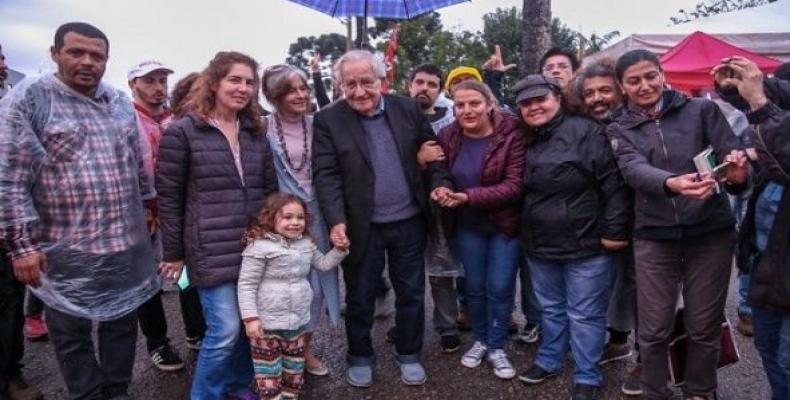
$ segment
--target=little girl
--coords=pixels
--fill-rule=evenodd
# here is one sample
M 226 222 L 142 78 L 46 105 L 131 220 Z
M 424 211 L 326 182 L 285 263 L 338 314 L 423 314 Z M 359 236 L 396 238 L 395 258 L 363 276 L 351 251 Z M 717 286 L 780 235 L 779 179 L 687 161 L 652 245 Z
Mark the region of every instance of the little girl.
M 245 246 L 238 284 L 238 301 L 241 314 L 251 345 L 257 393 L 260 399 L 297 399 L 303 382 L 305 326 L 310 318 L 310 306 L 313 294 L 307 278 L 312 265 L 320 270 L 328 270 L 337 266 L 348 253 L 348 243 L 341 248 L 334 248 L 324 256 L 307 234 L 306 227 L 309 223 L 304 202 L 293 194 L 275 193 L 266 199 L 259 214 L 242 239 Z

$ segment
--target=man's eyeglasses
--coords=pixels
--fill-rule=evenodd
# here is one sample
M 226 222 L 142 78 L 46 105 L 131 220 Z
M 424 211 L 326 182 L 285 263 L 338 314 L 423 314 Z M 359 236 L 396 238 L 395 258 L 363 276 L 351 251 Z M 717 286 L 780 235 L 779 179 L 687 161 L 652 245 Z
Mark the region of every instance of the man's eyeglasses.
M 362 79 L 358 81 L 351 80 L 342 82 L 341 84 L 341 88 L 346 91 L 355 91 L 358 87 L 362 87 L 364 89 L 374 89 L 379 80 L 376 79 Z
M 566 63 L 558 63 L 556 64 L 547 64 L 543 66 L 543 71 L 548 72 L 549 72 L 555 69 L 566 70 L 571 68 L 570 64 Z

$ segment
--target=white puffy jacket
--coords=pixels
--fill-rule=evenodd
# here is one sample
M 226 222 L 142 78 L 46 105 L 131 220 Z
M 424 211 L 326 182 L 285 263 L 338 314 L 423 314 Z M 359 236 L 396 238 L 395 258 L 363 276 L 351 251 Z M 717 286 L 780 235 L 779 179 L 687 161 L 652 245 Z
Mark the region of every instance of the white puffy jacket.
M 308 276 L 311 266 L 323 271 L 331 269 L 339 265 L 348 253 L 334 248 L 324 255 L 309 238 L 304 237 L 297 239 L 289 240 L 279 235 L 266 233 L 263 238 L 256 240 L 243 251 L 237 291 L 241 316 L 245 321 L 255 318 L 259 319 L 263 329 L 294 330 L 307 324 L 310 318 L 310 306 L 314 296 L 308 280 Z

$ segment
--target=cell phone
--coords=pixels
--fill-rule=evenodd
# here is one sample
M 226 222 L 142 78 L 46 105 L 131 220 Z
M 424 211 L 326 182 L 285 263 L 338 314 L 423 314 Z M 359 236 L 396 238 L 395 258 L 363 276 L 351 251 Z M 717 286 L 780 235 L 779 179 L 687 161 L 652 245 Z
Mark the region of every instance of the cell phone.
M 731 163 L 732 162 L 726 161 L 713 168 L 712 174 L 715 180 L 717 181 L 721 181 L 725 179 L 727 175 L 728 168 Z
M 183 291 L 188 289 L 190 285 L 190 281 L 188 275 L 188 271 L 186 266 L 185 265 L 182 269 L 179 279 L 177 282 L 177 286 Z

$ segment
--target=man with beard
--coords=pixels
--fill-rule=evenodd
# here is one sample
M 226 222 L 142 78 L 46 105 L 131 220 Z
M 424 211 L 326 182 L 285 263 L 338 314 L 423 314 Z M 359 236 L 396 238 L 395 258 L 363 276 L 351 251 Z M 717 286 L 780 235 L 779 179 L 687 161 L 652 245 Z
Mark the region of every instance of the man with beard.
M 409 86 L 410 96 L 417 101 L 433 129 L 436 134 L 445 126 L 453 122 L 455 118 L 453 111 L 449 108 L 436 105 L 436 101 L 440 94 L 443 85 L 442 72 L 437 66 L 430 64 L 422 64 L 414 69 L 411 74 Z
M 460 349 L 460 340 L 456 320 L 458 313 L 458 291 L 456 278 L 460 276 L 460 266 L 452 257 L 446 244 L 438 217 L 438 207 L 432 206 L 434 222 L 429 228 L 429 239 L 426 251 L 426 272 L 428 276 L 435 307 L 433 321 L 434 327 L 440 336 L 440 345 L 444 353 L 451 353 Z M 453 110 L 436 104 L 444 83 L 441 70 L 436 65 L 424 64 L 415 68 L 411 74 L 409 86 L 410 96 L 417 101 L 423 113 L 437 136 L 442 128 L 452 123 L 456 119 Z M 428 162 L 443 160 L 444 154 L 437 141 L 431 140 L 424 143 L 418 154 L 418 163 L 424 168 Z
M 70 399 L 130 399 L 127 390 L 132 377 L 137 332 L 136 309 L 160 290 L 160 283 L 144 220 L 143 200 L 152 195 L 146 182 L 140 151 L 140 141 L 132 105 L 125 93 L 102 82 L 109 54 L 109 41 L 104 33 L 88 23 L 72 22 L 58 27 L 50 53 L 58 68 L 56 74 L 47 74 L 19 85 L 0 102 L 0 191 L 0 236 L 7 247 L 14 274 L 19 281 L 30 286 L 46 306 L 46 319 L 57 362 Z M 95 342 L 92 334 L 95 322 L 98 326 Z
M 575 81 L 575 87 L 572 88 L 575 92 L 577 99 L 581 104 L 582 112 L 592 118 L 604 124 L 608 124 L 611 120 L 612 115 L 615 111 L 622 103 L 622 93 L 617 83 L 614 68 L 614 60 L 609 59 L 605 59 L 596 62 L 586 67 L 580 72 Z
M 611 292 L 607 317 L 609 338 L 600 361 L 602 365 L 607 363 L 626 359 L 632 355 L 632 351 L 627 342 L 631 331 L 635 329 L 636 319 L 636 287 L 633 254 L 633 249 L 630 247 L 613 252 L 614 269 L 613 267 Z M 614 67 L 615 61 L 610 59 L 603 59 L 587 66 L 577 75 L 572 87 L 568 88 L 575 94 L 575 101 L 580 103 L 581 112 L 606 126 L 611 122 L 613 115 L 622 103 L 622 94 L 616 79 Z M 629 373 L 621 389 L 623 394 L 634 396 L 643 394 L 639 382 L 641 371 L 641 364 L 637 358 L 637 364 Z
M 143 159 L 146 172 L 152 176 L 158 152 L 158 145 L 163 132 L 172 120 L 172 111 L 166 106 L 168 85 L 168 77 L 174 71 L 157 61 L 144 61 L 133 66 L 127 74 L 128 84 L 133 94 L 133 102 L 139 131 L 146 144 L 143 148 Z M 155 366 L 164 371 L 175 371 L 184 368 L 184 363 L 170 344 L 167 335 L 167 321 L 162 304 L 161 291 L 139 308 L 138 313 L 139 325 L 146 338 L 147 349 Z M 145 214 L 155 254 L 159 256 L 160 238 L 157 229 L 157 216 L 156 199 L 145 201 Z

